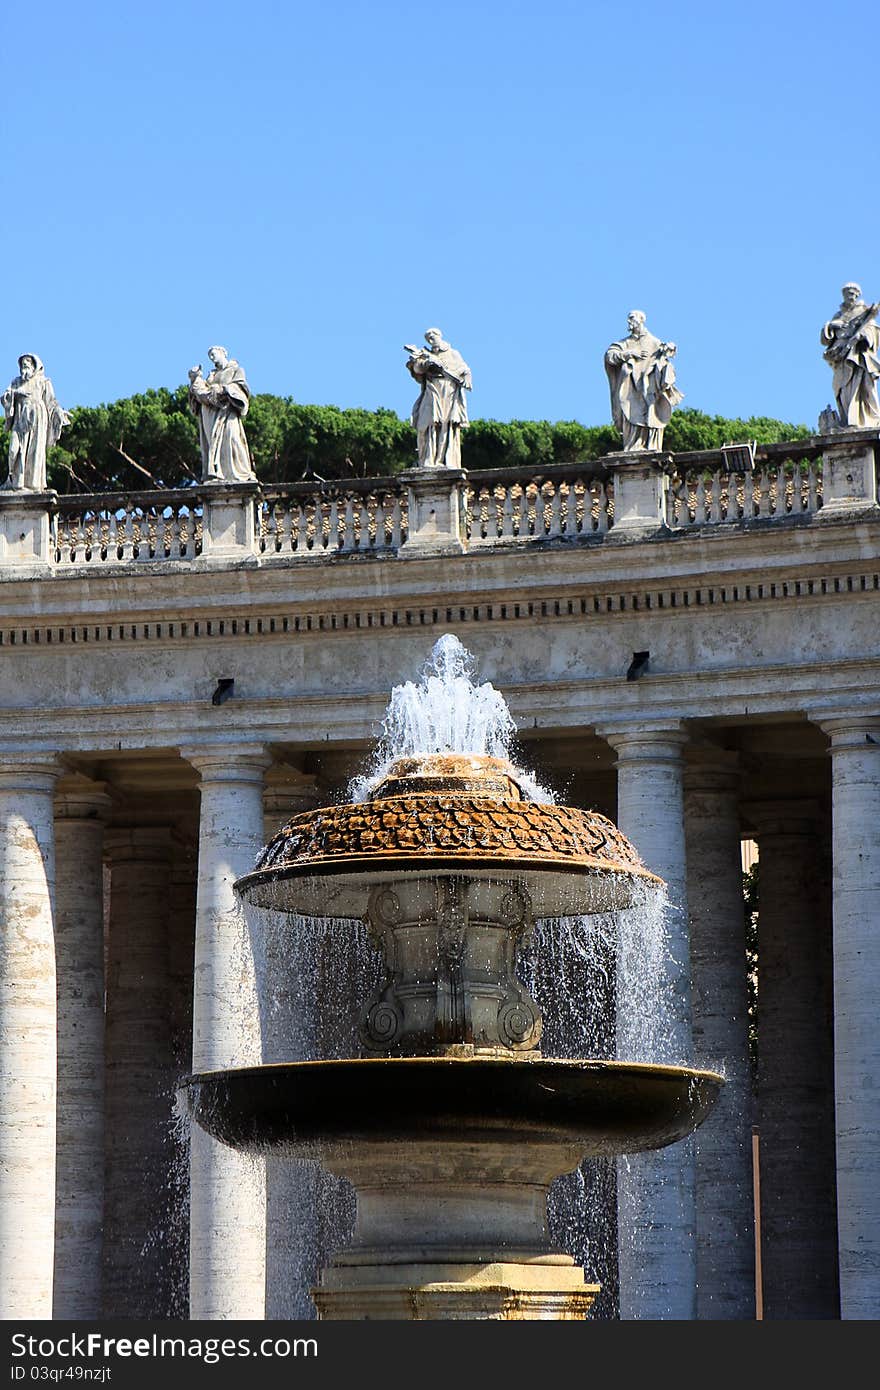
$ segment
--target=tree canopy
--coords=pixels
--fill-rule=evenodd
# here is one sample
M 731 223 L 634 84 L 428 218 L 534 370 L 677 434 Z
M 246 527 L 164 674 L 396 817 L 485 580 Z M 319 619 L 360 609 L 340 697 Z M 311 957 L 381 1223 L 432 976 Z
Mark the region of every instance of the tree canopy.
M 188 409 L 187 386 L 151 390 L 108 404 L 73 409 L 71 423 L 49 457 L 49 484 L 60 492 L 126 491 L 187 486 L 199 480 L 200 464 L 197 421 Z M 245 425 L 256 473 L 264 484 L 281 484 L 315 477 L 327 480 L 395 474 L 416 460 L 415 430 L 392 410 L 342 409 L 332 405 L 299 404 L 291 398 L 258 393 L 253 396 Z M 476 419 L 463 434 L 463 465 L 470 470 L 526 466 L 539 469 L 597 458 L 621 447 L 611 425 L 586 426 L 576 421 L 502 421 Z M 808 427 L 762 417 L 737 420 L 686 409 L 673 413 L 663 445 L 674 452 L 715 448 L 726 442 L 752 439 L 765 443 L 808 437 Z

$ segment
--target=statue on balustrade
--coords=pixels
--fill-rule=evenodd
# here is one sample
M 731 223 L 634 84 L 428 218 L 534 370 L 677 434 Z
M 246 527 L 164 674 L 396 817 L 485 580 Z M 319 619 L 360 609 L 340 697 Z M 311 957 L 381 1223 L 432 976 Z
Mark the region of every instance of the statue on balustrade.
M 613 423 L 622 436 L 624 452 L 662 449 L 663 432 L 674 408 L 684 397 L 676 387 L 673 360 L 677 349 L 675 343 L 661 341 L 647 331 L 645 313 L 635 309 L 627 317 L 629 333 L 625 339 L 612 343 L 605 353 L 605 366 L 610 388 Z
M 8 459 L 9 471 L 3 489 L 17 491 L 44 491 L 47 484 L 46 465 L 47 451 L 57 443 L 62 430 L 70 422 L 70 417 L 57 401 L 51 381 L 46 377 L 41 359 L 35 354 L 29 353 L 18 357 L 19 375 L 14 378 L 2 396 L 6 427 L 10 432 Z
M 418 461 L 420 467 L 461 469 L 461 430 L 469 425 L 465 392 L 472 389 L 471 372 L 461 355 L 446 342 L 438 328 L 429 328 L 424 335 L 428 345 L 427 349 L 408 344 L 404 348 L 409 354 L 406 366 L 420 387 L 420 394 L 413 408 L 411 418 L 418 436 Z
M 211 346 L 208 355 L 214 366 L 207 376 L 203 376 L 201 364 L 189 370 L 189 407 L 198 418 L 202 461 L 202 480 L 208 482 L 251 482 L 255 477 L 243 423 L 249 407 L 250 393 L 244 371 L 237 361 L 230 359 L 224 346 Z
M 865 305 L 859 284 L 849 283 L 842 287 L 842 302 L 835 317 L 823 326 L 821 336 L 825 359 L 833 369 L 833 387 L 837 410 L 830 406 L 820 415 L 820 428 L 822 432 L 851 428 L 880 428 L 880 402 L 878 398 L 878 380 L 880 376 L 880 325 L 876 321 L 880 303 Z

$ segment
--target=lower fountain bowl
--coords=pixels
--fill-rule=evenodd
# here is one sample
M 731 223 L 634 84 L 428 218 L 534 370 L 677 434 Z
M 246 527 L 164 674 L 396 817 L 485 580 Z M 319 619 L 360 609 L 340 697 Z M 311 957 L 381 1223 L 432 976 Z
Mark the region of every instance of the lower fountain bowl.
M 576 1145 L 584 1156 L 620 1154 L 664 1147 L 695 1131 L 714 1104 L 724 1079 L 714 1072 L 682 1066 L 595 1060 L 415 1057 L 296 1062 L 196 1074 L 183 1083 L 190 1111 L 201 1128 L 233 1148 L 254 1153 L 287 1149 L 297 1156 L 316 1157 L 330 1149 L 366 1141 L 410 1142 L 432 1136 L 437 1142 L 521 1137 L 523 1143 L 547 1141 Z

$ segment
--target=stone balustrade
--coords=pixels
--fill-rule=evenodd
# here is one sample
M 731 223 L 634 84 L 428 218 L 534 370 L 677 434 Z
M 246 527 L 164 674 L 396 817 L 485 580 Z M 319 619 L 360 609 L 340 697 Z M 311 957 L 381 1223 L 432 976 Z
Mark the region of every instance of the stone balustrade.
M 54 524 L 50 532 L 50 562 L 60 566 L 175 560 L 191 560 L 202 553 L 204 506 L 204 493 L 198 488 L 128 494 L 59 496 L 54 511 Z
M 878 513 L 878 465 L 880 430 L 856 430 L 757 448 L 751 474 L 726 473 L 720 450 L 672 454 L 617 454 L 580 464 L 466 472 L 412 470 L 394 477 L 280 485 L 217 484 L 135 493 L 59 496 L 54 493 L 0 493 L 0 574 L 79 572 L 105 565 L 262 563 L 268 560 L 316 560 L 336 555 L 419 556 L 507 545 L 641 540 L 653 536 L 678 537 L 709 526 L 861 519 Z
M 673 529 L 761 519 L 775 520 L 793 516 L 812 517 L 823 505 L 823 458 L 804 442 L 796 445 L 778 445 L 761 451 L 752 475 L 732 474 L 718 469 L 714 452 L 705 456 L 679 456 L 670 480 L 666 523 Z
M 573 539 L 606 532 L 613 523 L 613 486 L 611 473 L 599 461 L 542 470 L 488 470 L 470 473 L 467 480 L 465 502 L 465 535 L 470 546 L 510 541 Z
M 338 553 L 396 552 L 405 541 L 408 533 L 407 491 L 398 478 L 380 478 L 326 484 L 318 489 L 307 483 L 264 488 L 257 504 L 256 543 L 259 555 L 316 556 Z

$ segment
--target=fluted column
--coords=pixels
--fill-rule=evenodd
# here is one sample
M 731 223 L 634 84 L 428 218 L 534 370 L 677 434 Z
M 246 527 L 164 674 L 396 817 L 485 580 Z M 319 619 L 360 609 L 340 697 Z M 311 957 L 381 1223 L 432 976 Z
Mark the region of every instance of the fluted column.
M 232 890 L 236 879 L 251 869 L 263 841 L 263 774 L 270 761 L 262 745 L 230 745 L 212 750 L 193 748 L 180 751 L 199 770 L 201 797 L 193 1008 L 193 1072 L 257 1064 L 262 1058 L 258 981 L 258 969 L 243 912 Z M 191 1140 L 190 1316 L 195 1319 L 263 1319 L 265 1315 L 265 1164 L 228 1149 L 193 1125 Z
M 807 799 L 778 799 L 748 803 L 744 809 L 759 845 L 758 970 L 758 1118 L 760 1143 L 761 1242 L 764 1319 L 770 1320 L 834 1319 L 839 1316 L 835 1187 L 834 1094 L 831 980 L 831 933 L 820 843 L 818 802 Z
M 621 1059 L 632 1058 L 645 1036 L 645 1020 L 639 1017 L 640 1008 L 650 1011 L 649 1052 L 633 1059 L 675 1063 L 692 1060 L 691 986 L 686 893 L 686 861 L 683 801 L 683 748 L 687 736 L 677 722 L 598 730 L 617 752 L 618 824 L 635 845 L 647 867 L 666 881 L 668 897 L 665 913 L 665 949 L 649 958 L 644 954 L 645 917 L 637 910 L 623 914 L 617 984 L 617 1054 Z M 688 1140 L 665 1149 L 626 1157 L 618 1166 L 620 1314 L 623 1319 L 690 1319 L 696 1316 L 696 1267 L 693 1140 Z
M 880 982 L 880 717 L 829 718 L 822 726 L 831 739 L 835 1070 L 838 1224 L 841 1315 L 844 1319 L 875 1319 L 880 1317 L 880 1032 L 877 1017 Z
M 107 996 L 105 1038 L 105 1218 L 103 1260 L 103 1304 L 105 1317 L 160 1318 L 169 1316 L 174 1271 L 169 1232 L 173 1147 L 174 1075 L 171 1048 L 168 971 L 168 929 L 171 838 L 167 826 L 108 829 L 104 842 L 110 867 L 110 904 L 107 962 Z
M 56 981 L 54 943 L 54 895 L 55 885 L 53 792 L 58 770 L 53 756 L 29 755 L 17 762 L 6 756 L 0 758 L 0 1317 L 7 1319 L 52 1319 L 56 1111 Z
M 54 1319 L 91 1319 L 101 1317 L 102 1247 L 104 1212 L 104 927 L 103 862 L 104 825 L 111 803 L 101 784 L 67 777 L 60 783 L 55 800 L 56 869 L 56 944 L 58 1023 L 58 1067 Z
M 685 816 L 694 1011 L 694 1051 L 701 1064 L 723 1071 L 726 1079 L 716 1106 L 696 1134 L 697 1318 L 702 1319 L 752 1319 L 755 1315 L 754 1223 L 751 1148 L 753 1098 L 749 1055 L 745 936 L 738 798 L 740 778 L 735 753 L 695 749 L 685 774 Z

